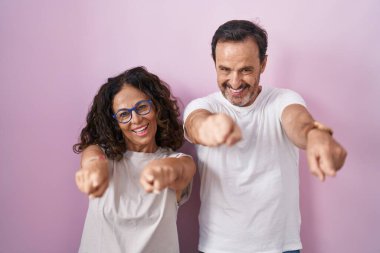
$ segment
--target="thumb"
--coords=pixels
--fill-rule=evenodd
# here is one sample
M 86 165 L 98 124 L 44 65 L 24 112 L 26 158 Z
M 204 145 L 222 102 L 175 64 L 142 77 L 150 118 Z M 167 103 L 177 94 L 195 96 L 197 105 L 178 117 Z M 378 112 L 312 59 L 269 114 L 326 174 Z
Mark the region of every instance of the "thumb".
M 324 175 L 324 174 L 320 168 L 319 165 L 319 157 L 315 154 L 308 154 L 307 158 L 308 158 L 309 167 L 312 174 L 320 179 L 320 181 L 324 181 L 325 176 Z
M 226 145 L 231 146 L 233 145 L 242 139 L 241 131 L 239 126 L 236 124 L 235 123 L 232 131 L 229 135 L 225 142 Z
M 146 192 L 152 192 L 153 190 L 153 183 L 154 179 L 153 175 L 149 174 L 145 171 L 143 171 L 140 177 L 140 182 Z
M 148 171 L 147 170 L 144 174 L 143 172 L 143 177 L 144 177 L 146 181 L 152 183 L 154 180 L 154 176 L 152 172 Z
M 320 167 L 322 171 L 326 174 L 330 176 L 335 176 L 336 174 L 336 172 L 334 168 L 333 158 L 331 154 L 325 153 L 321 155 L 320 160 Z
M 100 185 L 100 181 L 99 174 L 97 173 L 92 173 L 90 176 L 90 182 L 92 187 L 96 187 Z

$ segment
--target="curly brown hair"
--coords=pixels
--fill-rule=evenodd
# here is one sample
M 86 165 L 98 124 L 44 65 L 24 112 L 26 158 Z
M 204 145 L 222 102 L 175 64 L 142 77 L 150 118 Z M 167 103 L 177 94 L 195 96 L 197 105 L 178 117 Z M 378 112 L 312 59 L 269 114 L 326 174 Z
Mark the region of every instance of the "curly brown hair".
M 179 119 L 180 113 L 176 98 L 172 96 L 168 84 L 158 78 L 159 77 L 149 72 L 143 66 L 130 69 L 115 77 L 109 78 L 107 83 L 103 84 L 94 98 L 91 108 L 87 115 L 87 124 L 82 130 L 80 136 L 80 142 L 74 145 L 73 149 L 75 153 L 80 153 L 87 147 L 91 145 L 99 145 L 104 151 L 107 157 L 111 159 L 120 160 L 128 148 L 122 132 L 117 122 L 113 117 L 113 111 L 112 106 L 115 95 L 121 90 L 124 85 L 130 85 L 141 91 L 151 99 L 156 109 L 157 127 L 157 131 L 155 136 L 156 144 L 160 147 L 176 150 L 181 147 L 184 141 L 184 135 L 181 121 Z

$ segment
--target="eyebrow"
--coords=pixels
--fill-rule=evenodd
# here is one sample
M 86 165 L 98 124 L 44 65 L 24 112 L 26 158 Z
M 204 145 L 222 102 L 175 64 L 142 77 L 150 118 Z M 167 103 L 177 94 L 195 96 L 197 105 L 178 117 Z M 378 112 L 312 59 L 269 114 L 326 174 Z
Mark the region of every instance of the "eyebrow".
M 244 70 L 252 70 L 256 69 L 252 66 L 245 66 L 237 70 L 240 72 Z M 232 69 L 223 65 L 219 65 L 218 68 L 221 69 L 222 69 L 222 68 L 227 70 L 231 70 Z
M 223 68 L 229 70 L 230 70 L 232 69 L 223 65 L 219 65 L 218 67 L 219 69 Z
M 143 101 L 147 101 L 152 99 L 148 98 L 146 99 L 142 99 L 136 102 L 133 106 L 128 108 L 129 107 L 120 107 L 116 112 L 116 113 L 122 110 L 129 110 L 133 108 L 139 103 Z

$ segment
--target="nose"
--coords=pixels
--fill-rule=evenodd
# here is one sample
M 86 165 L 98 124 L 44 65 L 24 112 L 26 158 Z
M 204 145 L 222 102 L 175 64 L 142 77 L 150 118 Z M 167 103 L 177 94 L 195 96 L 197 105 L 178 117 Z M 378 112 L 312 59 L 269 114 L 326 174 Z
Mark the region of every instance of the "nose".
M 233 71 L 232 73 L 231 71 L 230 78 L 229 82 L 232 87 L 232 88 L 237 89 L 239 88 L 241 84 L 241 80 L 240 73 L 236 71 Z
M 131 123 L 136 124 L 142 123 L 141 122 L 143 118 L 143 116 L 136 113 L 136 111 L 132 111 L 132 116 Z

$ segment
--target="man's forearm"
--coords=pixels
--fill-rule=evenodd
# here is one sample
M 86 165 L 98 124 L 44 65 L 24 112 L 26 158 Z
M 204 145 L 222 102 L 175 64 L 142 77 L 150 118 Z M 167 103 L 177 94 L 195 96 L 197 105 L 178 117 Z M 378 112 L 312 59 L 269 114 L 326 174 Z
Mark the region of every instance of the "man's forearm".
M 291 105 L 285 108 L 282 118 L 282 123 L 286 133 L 290 140 L 298 147 L 302 149 L 306 149 L 309 133 L 314 130 L 323 132 L 323 134 L 327 134 L 331 136 L 333 132 L 331 129 L 325 126 L 319 122 L 315 121 L 306 108 L 301 105 L 294 104 L 296 105 Z
M 282 115 L 282 125 L 289 139 L 298 147 L 305 150 L 307 143 L 307 137 L 309 132 L 313 127 L 314 120 L 308 112 L 304 106 L 296 104 L 290 105 L 285 108 Z
M 201 109 L 199 110 L 193 111 L 187 118 L 185 124 L 185 128 L 186 134 L 190 141 L 195 144 L 203 144 L 199 137 L 199 133 L 201 128 L 202 123 L 204 123 L 207 118 L 213 114 L 209 112 L 209 111 Z

